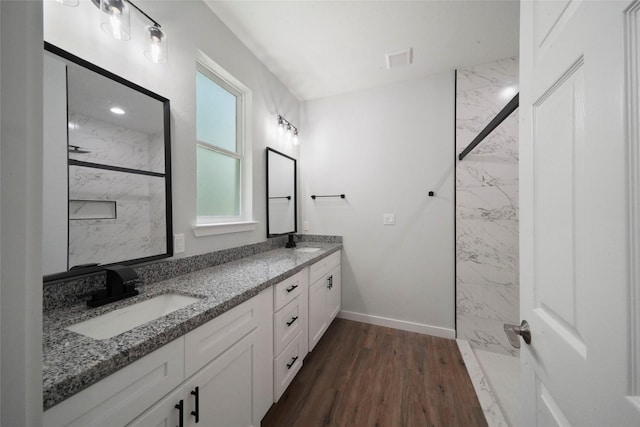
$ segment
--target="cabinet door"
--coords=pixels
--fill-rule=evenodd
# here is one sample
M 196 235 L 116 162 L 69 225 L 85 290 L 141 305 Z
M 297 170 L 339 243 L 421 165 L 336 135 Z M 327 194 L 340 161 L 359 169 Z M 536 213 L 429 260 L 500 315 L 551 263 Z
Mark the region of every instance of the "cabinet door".
M 187 417 L 186 408 L 186 403 L 183 388 L 181 387 L 175 391 L 162 399 L 128 425 L 127 423 L 127 427 L 175 427 L 180 425 L 180 410 L 176 407 L 182 400 L 183 408 L 183 417 Z
M 340 310 L 341 306 L 341 274 L 340 265 L 338 265 L 328 275 L 329 286 L 327 290 L 327 315 L 328 319 L 326 323 L 330 324 L 332 320 L 336 317 Z
M 327 281 L 323 278 L 314 283 L 309 289 L 309 351 L 313 350 L 313 349 L 323 334 L 327 327 L 327 307 L 326 303 L 327 291 Z
M 259 426 L 260 418 L 254 411 L 254 387 L 253 378 L 255 374 L 256 339 L 257 331 L 253 331 L 238 342 L 216 359 L 211 362 L 195 375 L 185 386 L 185 394 L 189 396 L 185 408 L 185 425 L 195 427 L 201 425 L 212 427 L 249 427 L 253 425 Z M 195 424 L 195 416 L 190 413 L 196 410 L 195 396 L 190 394 L 198 387 L 198 394 L 199 424 Z

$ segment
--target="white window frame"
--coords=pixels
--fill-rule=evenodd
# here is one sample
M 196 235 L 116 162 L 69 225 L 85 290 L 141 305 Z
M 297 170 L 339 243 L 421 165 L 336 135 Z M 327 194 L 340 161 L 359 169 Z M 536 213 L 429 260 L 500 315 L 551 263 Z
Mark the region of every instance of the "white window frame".
M 258 221 L 253 220 L 252 203 L 252 133 L 251 129 L 252 119 L 252 93 L 245 85 L 200 51 L 196 53 L 196 70 L 205 75 L 224 89 L 235 95 L 237 99 L 236 122 L 236 133 L 237 151 L 233 152 L 196 139 L 195 148 L 201 146 L 219 153 L 240 159 L 240 215 L 231 217 L 225 216 L 200 216 L 196 215 L 195 223 L 192 228 L 196 237 L 230 233 L 243 232 L 255 230 Z

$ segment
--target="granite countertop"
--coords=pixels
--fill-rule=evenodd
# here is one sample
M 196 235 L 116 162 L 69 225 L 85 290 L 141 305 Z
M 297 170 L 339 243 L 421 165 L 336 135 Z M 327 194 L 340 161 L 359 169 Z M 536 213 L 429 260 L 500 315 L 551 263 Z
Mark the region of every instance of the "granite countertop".
M 263 290 L 293 275 L 304 268 L 340 249 L 341 244 L 311 242 L 301 246 L 320 247 L 320 251 L 307 253 L 284 248 L 272 250 L 163 281 L 138 287 L 140 295 L 98 308 L 87 308 L 85 304 L 43 313 L 43 406 L 45 410 L 109 375 L 258 294 Z M 166 293 L 174 293 L 202 298 L 202 300 L 160 318 L 108 339 L 97 340 L 63 329 L 71 325 L 122 307 L 130 305 Z

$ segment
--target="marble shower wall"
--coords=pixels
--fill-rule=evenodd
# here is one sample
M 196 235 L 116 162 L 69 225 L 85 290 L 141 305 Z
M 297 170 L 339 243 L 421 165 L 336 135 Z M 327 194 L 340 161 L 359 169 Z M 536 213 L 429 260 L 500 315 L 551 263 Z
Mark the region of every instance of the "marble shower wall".
M 518 109 L 496 129 L 456 166 L 456 295 L 457 337 L 468 341 L 472 347 L 505 354 L 517 355 L 517 350 L 510 346 L 503 330 L 503 323 L 519 323 L 518 220 Z M 518 78 L 518 58 L 509 58 L 490 63 L 457 70 L 456 111 L 456 154 L 460 153 L 481 131 L 517 92 Z
M 84 167 L 69 166 L 69 200 L 89 201 L 76 203 L 79 207 L 92 201 L 113 201 L 116 205 L 116 219 L 105 215 L 100 219 L 69 219 L 69 267 L 93 262 L 108 263 L 166 253 L 165 194 L 165 183 L 163 178 L 152 176 Z M 69 144 L 77 146 L 88 153 L 69 153 L 69 157 L 77 160 L 156 172 L 164 172 L 164 140 L 162 136 L 124 128 L 77 113 L 70 113 Z

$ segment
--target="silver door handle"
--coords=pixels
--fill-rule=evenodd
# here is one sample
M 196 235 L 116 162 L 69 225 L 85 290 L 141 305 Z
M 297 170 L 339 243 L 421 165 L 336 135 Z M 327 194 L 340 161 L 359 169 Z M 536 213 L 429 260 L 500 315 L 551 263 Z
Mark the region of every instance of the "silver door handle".
M 525 343 L 529 345 L 531 342 L 531 333 L 529 325 L 527 321 L 523 320 L 520 325 L 508 324 L 504 324 L 504 330 L 508 338 L 511 345 L 516 348 L 520 348 L 521 346 L 520 341 L 518 335 L 522 337 Z

